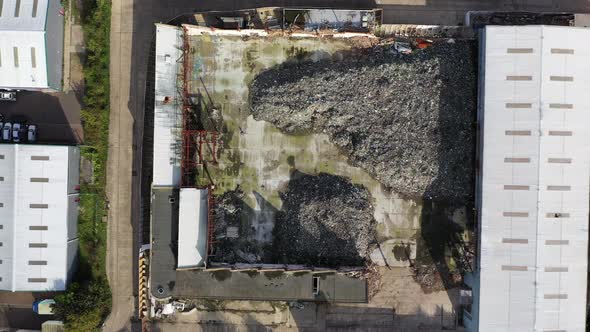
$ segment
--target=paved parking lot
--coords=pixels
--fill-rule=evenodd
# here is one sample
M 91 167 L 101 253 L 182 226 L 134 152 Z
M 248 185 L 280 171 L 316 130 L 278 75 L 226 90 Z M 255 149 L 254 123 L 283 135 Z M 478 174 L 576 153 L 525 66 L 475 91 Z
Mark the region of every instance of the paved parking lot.
M 21 91 L 17 93 L 17 102 L 0 101 L 0 112 L 8 122 L 24 122 L 37 125 L 37 142 L 49 144 L 80 144 L 83 140 L 83 133 L 80 120 L 80 104 L 73 92 L 67 93 L 45 93 L 37 92 Z

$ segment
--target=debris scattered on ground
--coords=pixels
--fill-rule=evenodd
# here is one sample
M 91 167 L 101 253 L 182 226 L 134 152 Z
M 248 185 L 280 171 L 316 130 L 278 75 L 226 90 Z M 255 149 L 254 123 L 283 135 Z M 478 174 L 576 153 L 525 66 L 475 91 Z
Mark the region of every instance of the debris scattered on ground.
M 375 264 L 370 264 L 364 272 L 364 277 L 367 281 L 367 286 L 369 302 L 382 287 L 381 276 L 377 267 Z
M 215 254 L 211 261 L 228 263 L 232 264 L 237 263 L 269 263 L 268 250 L 270 243 L 264 243 L 255 239 L 255 231 L 248 222 L 246 209 L 250 209 L 243 201 L 243 192 L 237 187 L 236 190 L 226 192 L 222 196 L 218 197 L 215 206 L 215 226 L 214 230 L 215 244 Z
M 239 188 L 225 193 L 217 199 L 215 214 L 216 218 L 214 232 L 215 242 L 215 255 L 210 261 L 234 264 L 236 263 L 295 264 L 322 267 L 363 266 L 368 259 L 370 251 L 369 246 L 374 242 L 375 221 L 373 217 L 373 208 L 370 203 L 370 194 L 364 187 L 353 184 L 343 177 L 326 174 L 310 175 L 294 171 L 290 180 L 280 194 L 283 204 L 283 209 L 277 212 L 273 233 L 273 241 L 263 242 L 256 239 L 256 232 L 248 222 L 249 207 L 243 200 L 243 193 Z
M 286 187 L 280 194 L 283 204 L 283 209 L 277 213 L 274 231 L 274 247 L 279 263 L 294 264 L 304 264 L 330 267 L 363 265 L 369 256 L 369 247 L 374 240 L 375 221 L 373 217 L 373 208 L 370 203 L 370 196 L 366 188 L 354 184 L 342 177 L 322 173 L 316 176 L 300 173 L 295 171 Z
M 476 97 L 476 46 L 474 41 L 456 41 L 452 43 L 437 40 L 429 48 L 413 51 L 412 55 L 400 55 L 391 44 L 373 47 L 363 55 L 346 57 L 340 61 L 329 60 L 299 63 L 290 62 L 262 73 L 256 77 L 251 87 L 251 110 L 255 119 L 268 121 L 283 131 L 292 134 L 325 133 L 349 158 L 349 162 L 366 170 L 380 182 L 394 191 L 405 196 L 450 201 L 464 201 L 471 198 L 473 189 Z

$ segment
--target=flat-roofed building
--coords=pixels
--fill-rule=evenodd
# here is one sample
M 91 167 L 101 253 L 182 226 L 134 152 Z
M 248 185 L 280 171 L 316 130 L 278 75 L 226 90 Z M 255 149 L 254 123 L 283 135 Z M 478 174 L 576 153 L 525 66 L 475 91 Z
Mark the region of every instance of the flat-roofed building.
M 64 19 L 61 10 L 60 0 L 0 0 L 0 89 L 27 90 L 61 90 L 63 59 Z
M 74 271 L 78 249 L 77 229 L 79 186 L 79 164 L 80 156 L 78 147 L 35 145 L 0 144 L 0 289 L 11 291 L 59 291 L 64 290 Z
M 204 267 L 206 262 L 207 254 L 208 220 L 208 207 L 209 189 L 181 188 L 179 198 L 179 215 L 178 248 L 178 262 L 177 267 L 180 269 L 186 269 Z
M 486 26 L 481 35 L 480 91 L 478 117 L 480 131 L 478 153 L 477 199 L 479 234 L 479 256 L 473 280 L 473 305 L 464 316 L 465 325 L 473 331 L 584 331 L 586 320 L 590 161 L 590 100 L 587 95 L 590 90 L 590 45 L 582 41 L 590 40 L 590 29 L 553 26 Z
M 178 27 L 156 24 L 156 44 L 155 77 L 154 126 L 153 153 L 153 169 L 152 186 L 157 187 L 179 187 L 181 180 L 181 169 L 180 164 L 181 154 L 180 150 L 182 143 L 182 100 L 179 93 L 178 78 L 183 67 L 179 60 L 182 56 L 182 49 L 183 45 L 182 32 Z

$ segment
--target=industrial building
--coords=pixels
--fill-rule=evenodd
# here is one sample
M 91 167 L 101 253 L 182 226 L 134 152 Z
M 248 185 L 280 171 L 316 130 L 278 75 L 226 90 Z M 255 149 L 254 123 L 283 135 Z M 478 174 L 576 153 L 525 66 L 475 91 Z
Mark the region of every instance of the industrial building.
M 64 20 L 60 0 L 5 0 L 0 2 L 0 89 L 18 90 L 53 91 L 61 90 L 63 56 Z
M 157 25 L 156 54 L 155 102 L 154 109 L 154 151 L 153 158 L 151 230 L 152 246 L 150 251 L 152 264 L 151 271 L 152 283 L 157 285 L 155 292 L 159 297 L 169 297 L 172 288 L 166 285 L 176 278 L 176 270 L 205 268 L 207 253 L 208 189 L 182 184 L 182 164 L 183 128 L 182 99 L 178 91 L 178 76 L 182 71 L 181 61 L 183 41 L 182 30 L 171 26 Z
M 204 36 L 211 34 L 221 42 L 243 34 L 263 37 L 255 43 L 264 43 L 266 34 L 263 30 L 242 31 L 220 30 L 194 26 L 178 27 L 156 23 L 153 162 L 151 197 L 149 272 L 149 291 L 154 299 L 165 301 L 171 299 L 194 298 L 270 300 L 306 300 L 340 302 L 367 302 L 367 281 L 346 275 L 336 268 L 316 270 L 312 267 L 303 265 L 263 264 L 238 266 L 228 265 L 223 262 L 209 262 L 215 247 L 212 225 L 214 221 L 214 191 L 220 192 L 215 181 L 223 181 L 215 169 L 217 161 L 217 147 L 223 145 L 214 124 L 210 125 L 211 119 L 195 120 L 195 114 L 214 111 L 200 109 L 203 96 L 194 91 L 214 91 L 206 74 L 198 81 L 203 69 L 211 68 L 207 58 L 199 52 L 198 46 Z M 312 35 L 306 43 L 323 47 Z M 281 52 L 288 53 L 291 48 L 286 42 Z M 240 84 L 241 77 L 228 79 L 233 83 Z
M 0 149 L 0 289 L 11 291 L 64 291 L 75 270 L 78 247 L 77 228 L 79 189 L 79 167 L 80 155 L 78 147 L 37 145 L 1 144 Z
M 590 154 L 590 137 L 587 93 L 590 89 L 590 45 L 581 41 L 590 40 L 590 29 L 555 26 L 487 26 L 482 31 L 480 41 L 480 81 L 478 119 L 480 131 L 478 149 L 477 199 L 479 256 L 474 274 L 465 280 L 473 289 L 473 304 L 464 313 L 464 324 L 472 331 L 585 331 L 587 282 Z

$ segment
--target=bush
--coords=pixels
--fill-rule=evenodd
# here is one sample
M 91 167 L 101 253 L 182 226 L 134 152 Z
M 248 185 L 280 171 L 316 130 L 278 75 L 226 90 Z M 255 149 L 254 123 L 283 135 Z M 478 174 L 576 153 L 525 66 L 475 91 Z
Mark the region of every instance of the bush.
M 78 331 L 83 332 L 96 331 L 110 311 L 111 299 L 111 295 L 108 284 L 105 279 L 100 279 L 81 285 L 77 283 L 73 283 L 69 286 L 67 291 L 55 297 L 56 304 L 52 307 L 56 318 L 63 321 L 67 331 Z
M 57 318 L 63 321 L 67 331 L 96 331 L 110 312 L 111 304 L 111 295 L 105 272 L 106 244 L 106 224 L 101 221 L 105 208 L 106 163 L 108 150 L 109 99 L 109 49 L 111 4 L 109 0 L 83 0 L 80 17 L 83 28 L 86 47 L 86 57 L 83 70 L 85 82 L 85 90 L 81 115 L 86 147 L 81 148 L 81 154 L 86 158 L 93 161 L 94 183 L 90 185 L 82 185 L 79 205 L 80 211 L 78 224 L 80 247 L 79 265 L 75 283 L 70 284 L 66 292 L 55 297 L 54 311 Z

